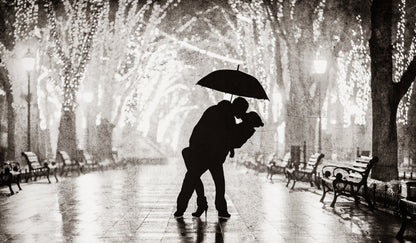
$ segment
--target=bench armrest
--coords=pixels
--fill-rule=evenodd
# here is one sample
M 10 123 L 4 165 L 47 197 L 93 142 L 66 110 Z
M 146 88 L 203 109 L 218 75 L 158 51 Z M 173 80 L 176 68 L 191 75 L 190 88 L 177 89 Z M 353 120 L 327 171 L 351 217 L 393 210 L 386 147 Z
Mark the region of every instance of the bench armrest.
M 346 180 L 352 175 L 357 175 L 353 177 L 358 177 L 356 176 L 363 178 L 365 174 L 365 171 L 355 169 L 355 168 L 344 166 L 329 165 L 325 165 L 322 169 L 322 173 L 324 177 L 328 178 L 329 177 L 336 177 L 340 179 Z

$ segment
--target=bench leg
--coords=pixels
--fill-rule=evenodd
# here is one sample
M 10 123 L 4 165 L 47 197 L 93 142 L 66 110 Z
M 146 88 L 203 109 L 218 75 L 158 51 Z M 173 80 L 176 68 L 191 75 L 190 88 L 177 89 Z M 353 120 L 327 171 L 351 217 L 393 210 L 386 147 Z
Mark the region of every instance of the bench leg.
M 33 172 L 30 171 L 26 173 L 26 178 L 25 182 L 28 183 L 28 182 L 31 177 L 31 173 Z
M 59 182 L 57 176 L 57 168 L 54 168 L 54 175 L 56 182 Z
M 46 172 L 46 176 L 49 184 L 50 183 L 51 183 L 49 176 L 50 170 L 50 168 L 47 168 Z
M 7 176 L 6 182 L 8 187 L 9 187 L 10 193 L 12 196 L 14 193 L 14 192 L 12 188 L 12 182 L 13 176 L 10 174 L 6 174 Z
M 330 206 L 333 207 L 334 207 L 335 204 L 338 196 L 337 193 L 334 192 L 334 197 L 332 202 Z
M 368 190 L 366 186 L 364 189 L 364 197 L 366 201 L 367 202 L 370 209 L 372 210 L 374 208 L 374 204 L 371 200 L 368 194 Z
M 287 180 L 288 178 L 286 186 L 287 188 L 290 182 L 291 178 L 291 177 L 288 172 L 287 176 Z
M 322 181 L 323 194 L 320 200 L 320 202 L 323 202 L 326 195 L 326 186 L 324 181 Z
M 21 186 L 20 185 L 21 176 L 19 173 L 16 177 L 16 183 L 20 191 L 21 190 L 22 190 Z
M 400 201 L 399 206 L 401 217 L 401 227 L 399 231 L 396 236 L 397 239 L 402 239 L 403 237 L 403 235 L 407 225 L 407 214 L 405 209 L 405 205 Z
M 330 206 L 333 207 L 334 207 L 335 204 L 338 196 L 336 184 L 337 184 L 337 182 L 335 179 L 332 184 L 333 184 L 333 188 L 334 196 L 333 200 Z
M 293 190 L 296 183 L 296 179 L 293 179 L 293 183 L 291 189 Z
M 314 180 L 315 184 L 319 190 L 321 189 L 320 182 L 320 181 L 316 174 L 314 174 Z
M 401 239 L 403 238 L 403 235 L 407 225 L 407 215 L 402 213 L 402 220 L 401 227 L 399 231 L 396 236 L 396 238 Z
M 310 184 L 311 188 L 312 187 L 314 186 L 312 178 L 312 174 L 309 174 L 308 177 Z

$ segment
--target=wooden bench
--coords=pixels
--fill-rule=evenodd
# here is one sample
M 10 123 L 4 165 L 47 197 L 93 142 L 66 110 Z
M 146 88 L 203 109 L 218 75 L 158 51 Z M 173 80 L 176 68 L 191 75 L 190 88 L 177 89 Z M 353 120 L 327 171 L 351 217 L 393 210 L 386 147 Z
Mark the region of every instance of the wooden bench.
M 12 161 L 8 161 L 10 162 L 5 162 L 0 170 L 0 185 L 6 185 L 9 187 L 10 195 L 11 195 L 15 194 L 12 188 L 12 182 L 16 183 L 20 191 L 22 189 L 20 186 L 21 175 L 20 164 L 16 162 Z
M 81 168 L 86 168 L 84 169 L 91 170 L 98 169 L 103 170 L 103 165 L 96 160 L 94 160 L 91 154 L 84 150 L 79 150 L 80 164 Z
M 75 170 L 79 173 L 78 174 L 79 176 L 81 173 L 82 168 L 80 164 L 76 160 L 72 160 L 66 151 L 58 151 L 58 157 L 61 162 L 62 162 L 61 175 L 68 175 L 68 172 L 71 172 Z
M 289 151 L 288 154 L 287 152 L 283 158 L 284 159 L 276 159 L 273 157 L 271 161 L 268 164 L 267 169 L 267 173 L 266 178 L 270 179 L 271 181 L 273 175 L 278 173 L 282 173 L 286 175 L 286 170 L 291 161 L 291 157 Z
M 399 231 L 396 236 L 396 238 L 401 239 L 403 238 L 403 235 L 407 225 L 410 220 L 416 221 L 416 201 L 412 200 L 404 199 L 404 198 L 399 200 L 399 209 L 402 221 L 400 230 Z
M 249 156 L 245 159 L 244 164 L 244 165 L 247 169 L 252 170 L 254 171 L 256 175 L 261 171 L 262 167 L 262 163 L 263 155 L 261 154 L 257 154 L 253 156 Z
M 115 167 L 117 167 L 115 168 L 123 167 L 127 164 L 123 163 L 126 161 L 120 159 L 118 155 L 118 151 L 116 150 L 112 150 L 111 155 L 111 157 Z
M 25 151 L 27 152 L 22 152 L 21 154 L 24 158 L 27 164 L 29 169 L 29 173 L 26 178 L 26 182 L 34 176 L 33 180 L 36 181 L 37 177 L 40 176 L 45 176 L 47 179 L 50 184 L 51 182 L 49 177 L 51 168 L 53 172 L 57 183 L 58 181 L 56 173 L 57 168 L 56 165 L 49 165 L 46 161 L 42 164 L 35 153 L 30 151 Z
M 321 200 L 322 203 L 328 190 L 334 192 L 334 197 L 330 207 L 334 207 L 337 197 L 341 195 L 345 196 L 349 196 L 354 198 L 356 204 L 358 205 L 359 201 L 360 189 L 363 189 L 362 195 L 367 202 L 370 208 L 374 206 L 369 197 L 368 193 L 368 189 L 367 180 L 371 170 L 373 168 L 374 164 L 378 162 L 378 156 L 370 157 L 360 156 L 354 163 L 351 167 L 344 167 L 333 165 L 327 165 L 322 168 L 322 172 L 323 176 L 322 180 L 323 194 Z
M 304 165 L 293 165 L 291 169 L 286 169 L 286 173 L 288 181 L 287 182 L 286 186 L 287 188 L 291 180 L 293 180 L 293 183 L 291 189 L 295 189 L 294 188 L 296 181 L 306 181 L 310 183 L 311 187 L 315 184 L 319 187 L 319 183 L 316 183 L 317 177 L 316 179 L 317 168 L 323 160 L 324 156 L 324 154 L 320 153 L 315 153 L 309 158 L 308 162 L 299 163 Z

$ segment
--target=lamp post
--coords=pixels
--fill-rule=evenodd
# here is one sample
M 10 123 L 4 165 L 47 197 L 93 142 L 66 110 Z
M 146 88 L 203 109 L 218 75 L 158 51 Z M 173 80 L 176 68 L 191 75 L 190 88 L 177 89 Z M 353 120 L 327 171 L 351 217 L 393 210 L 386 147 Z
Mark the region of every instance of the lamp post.
M 35 58 L 34 54 L 30 52 L 30 49 L 28 49 L 23 58 L 23 66 L 26 71 L 28 79 L 27 91 L 27 95 L 26 99 L 28 108 L 27 119 L 27 139 L 28 151 L 31 151 L 31 100 L 30 79 L 30 72 L 34 70 L 35 64 Z
M 318 132 L 318 152 L 322 153 L 322 111 L 322 99 L 321 80 L 316 80 L 318 84 L 319 100 L 319 106 L 318 113 L 319 111 L 318 117 L 319 115 Z M 314 76 L 320 76 L 326 72 L 327 65 L 327 61 L 324 59 L 315 59 L 314 62 L 314 71 L 316 75 Z

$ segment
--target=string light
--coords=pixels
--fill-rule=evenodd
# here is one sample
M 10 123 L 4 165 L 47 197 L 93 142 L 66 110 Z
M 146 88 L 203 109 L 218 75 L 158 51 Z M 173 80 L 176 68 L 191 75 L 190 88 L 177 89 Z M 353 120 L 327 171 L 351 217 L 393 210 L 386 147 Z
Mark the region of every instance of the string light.
M 369 106 L 371 92 L 370 83 L 371 79 L 370 68 L 370 57 L 367 44 L 364 38 L 361 16 L 356 16 L 358 31 L 352 29 L 352 35 L 356 37 L 350 40 L 351 48 L 347 54 L 341 51 L 338 53 L 337 64 L 338 69 L 337 76 L 337 82 L 339 99 L 344 108 L 344 126 L 350 126 L 351 115 L 355 117 L 355 124 L 363 125 L 366 123 L 365 116 Z M 353 72 L 349 72 L 349 76 L 347 74 L 349 70 L 354 70 Z
M 17 0 L 15 7 L 15 19 L 13 23 L 14 33 L 14 37 L 15 41 L 26 40 L 34 37 L 36 33 L 38 22 L 38 5 L 36 0 Z
M 413 58 L 416 54 L 416 36 L 412 37 L 409 49 L 406 54 L 405 48 L 406 12 L 406 0 L 400 0 L 398 8 L 400 15 L 396 30 L 395 41 L 393 47 L 393 82 L 399 82 L 405 70 L 408 66 Z M 413 90 L 413 82 L 407 92 L 401 100 L 398 107 L 397 114 L 397 121 L 399 124 L 408 125 L 408 113 L 410 105 L 410 102 Z M 416 23 L 412 29 L 416 32 Z
M 64 42 L 60 32 L 57 30 L 56 15 L 52 3 L 45 4 L 45 8 L 47 9 L 48 18 L 51 34 L 55 42 L 55 47 L 58 60 L 61 62 L 62 66 L 60 73 L 61 79 L 63 83 L 64 98 L 62 106 L 64 111 L 74 111 L 76 106 L 76 96 L 80 83 L 83 78 L 87 62 L 90 58 L 89 54 L 92 46 L 93 39 L 97 29 L 98 21 L 101 16 L 101 12 L 103 5 L 101 1 L 97 1 L 89 2 L 85 0 L 83 1 L 77 1 L 72 7 L 69 3 L 64 1 L 64 9 L 68 16 L 68 20 L 71 24 L 69 28 L 67 42 L 66 44 L 67 52 L 64 51 Z
M 324 11 L 326 0 L 321 0 L 317 6 L 314 10 L 314 15 L 318 16 L 313 20 L 313 38 L 314 42 L 316 42 L 321 34 L 321 26 L 324 19 L 323 13 Z

